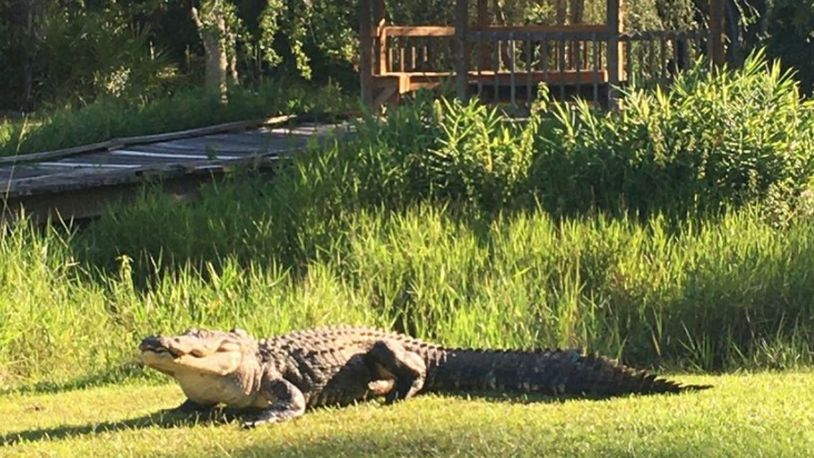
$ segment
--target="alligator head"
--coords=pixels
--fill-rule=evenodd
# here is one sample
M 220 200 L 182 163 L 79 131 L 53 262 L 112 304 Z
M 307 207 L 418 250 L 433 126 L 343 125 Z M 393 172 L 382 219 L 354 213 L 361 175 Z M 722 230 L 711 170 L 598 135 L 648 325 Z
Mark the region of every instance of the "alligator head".
M 178 336 L 151 336 L 144 339 L 139 346 L 142 364 L 176 378 L 187 373 L 194 373 L 203 375 L 222 376 L 230 374 L 241 368 L 245 357 L 254 357 L 258 344 L 244 330 L 234 329 L 228 332 L 208 330 L 190 329 Z
M 140 345 L 142 362 L 147 366 L 173 377 L 193 404 L 199 406 L 211 406 L 222 404 L 240 408 L 251 407 L 267 407 L 270 398 L 259 393 L 260 378 L 263 373 L 263 367 L 258 355 L 258 342 L 241 329 L 234 329 L 228 332 L 220 331 L 191 329 L 180 335 L 174 336 L 153 336 L 145 338 Z

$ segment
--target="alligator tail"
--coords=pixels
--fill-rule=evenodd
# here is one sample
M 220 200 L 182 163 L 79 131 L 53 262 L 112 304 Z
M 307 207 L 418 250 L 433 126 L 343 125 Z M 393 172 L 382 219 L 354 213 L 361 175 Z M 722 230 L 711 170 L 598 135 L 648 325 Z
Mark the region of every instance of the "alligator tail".
M 586 355 L 574 350 L 510 351 L 452 349 L 444 352 L 444 357 L 433 364 L 427 382 L 427 389 L 433 391 L 511 391 L 523 393 L 540 393 L 552 395 L 586 395 L 602 397 L 630 394 L 674 393 L 707 389 L 709 385 L 684 385 L 674 381 L 658 377 L 648 371 L 635 369 L 605 357 L 594 354 Z

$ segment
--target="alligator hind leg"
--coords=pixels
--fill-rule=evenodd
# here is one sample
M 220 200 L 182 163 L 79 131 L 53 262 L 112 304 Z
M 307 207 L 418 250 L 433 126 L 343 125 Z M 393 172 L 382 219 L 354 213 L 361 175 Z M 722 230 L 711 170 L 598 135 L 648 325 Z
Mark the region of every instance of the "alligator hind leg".
M 368 352 L 363 355 L 365 363 L 375 377 L 385 380 L 394 380 L 394 385 L 385 398 L 387 403 L 391 403 L 411 397 L 423 388 L 426 377 L 426 366 L 422 357 L 416 353 L 407 351 L 399 342 L 387 340 L 376 341 Z

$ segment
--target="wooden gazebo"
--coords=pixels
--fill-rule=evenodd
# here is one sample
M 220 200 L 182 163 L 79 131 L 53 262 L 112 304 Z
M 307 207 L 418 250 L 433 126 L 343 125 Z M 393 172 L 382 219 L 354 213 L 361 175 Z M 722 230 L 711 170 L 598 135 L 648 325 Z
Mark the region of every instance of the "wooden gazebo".
M 710 31 L 651 31 L 627 33 L 623 30 L 622 0 L 606 0 L 606 17 L 602 24 L 496 26 L 489 23 L 487 0 L 477 0 L 475 21 L 469 18 L 469 0 L 454 0 L 454 24 L 441 26 L 387 25 L 384 0 L 359 0 L 359 19 L 361 91 L 364 102 L 373 109 L 385 104 L 397 104 L 401 97 L 421 89 L 435 89 L 447 87 L 463 100 L 475 94 L 486 101 L 518 104 L 531 103 L 539 84 L 545 83 L 555 97 L 584 97 L 603 105 L 613 104 L 615 88 L 632 81 L 658 83 L 668 81 L 675 72 L 686 67 L 699 49 L 707 51 L 712 62 L 719 64 L 724 60 L 723 32 L 724 0 L 709 0 Z

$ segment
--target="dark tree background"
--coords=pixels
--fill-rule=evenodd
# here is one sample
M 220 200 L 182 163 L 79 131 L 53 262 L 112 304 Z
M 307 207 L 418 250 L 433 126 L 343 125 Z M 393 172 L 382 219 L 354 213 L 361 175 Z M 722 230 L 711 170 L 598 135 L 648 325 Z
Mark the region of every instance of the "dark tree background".
M 114 97 L 141 102 L 171 93 L 181 87 L 209 84 L 222 91 L 230 84 L 253 84 L 265 79 L 295 78 L 324 83 L 330 80 L 350 89 L 355 88 L 356 20 L 356 0 L 0 0 L 0 110 L 26 111 L 88 104 L 101 97 Z M 770 57 L 780 57 L 786 66 L 795 68 L 805 90 L 810 91 L 814 82 L 814 0 L 729 0 L 727 9 L 730 58 L 737 60 L 756 47 L 766 46 Z M 493 23 L 567 23 L 580 20 L 595 22 L 604 17 L 604 0 L 489 0 L 490 13 Z M 707 0 L 627 0 L 626 25 L 629 29 L 690 28 L 704 27 Z M 388 17 L 396 23 L 411 24 L 451 23 L 452 8 L 448 0 L 415 0 L 407 2 L 388 1 Z

